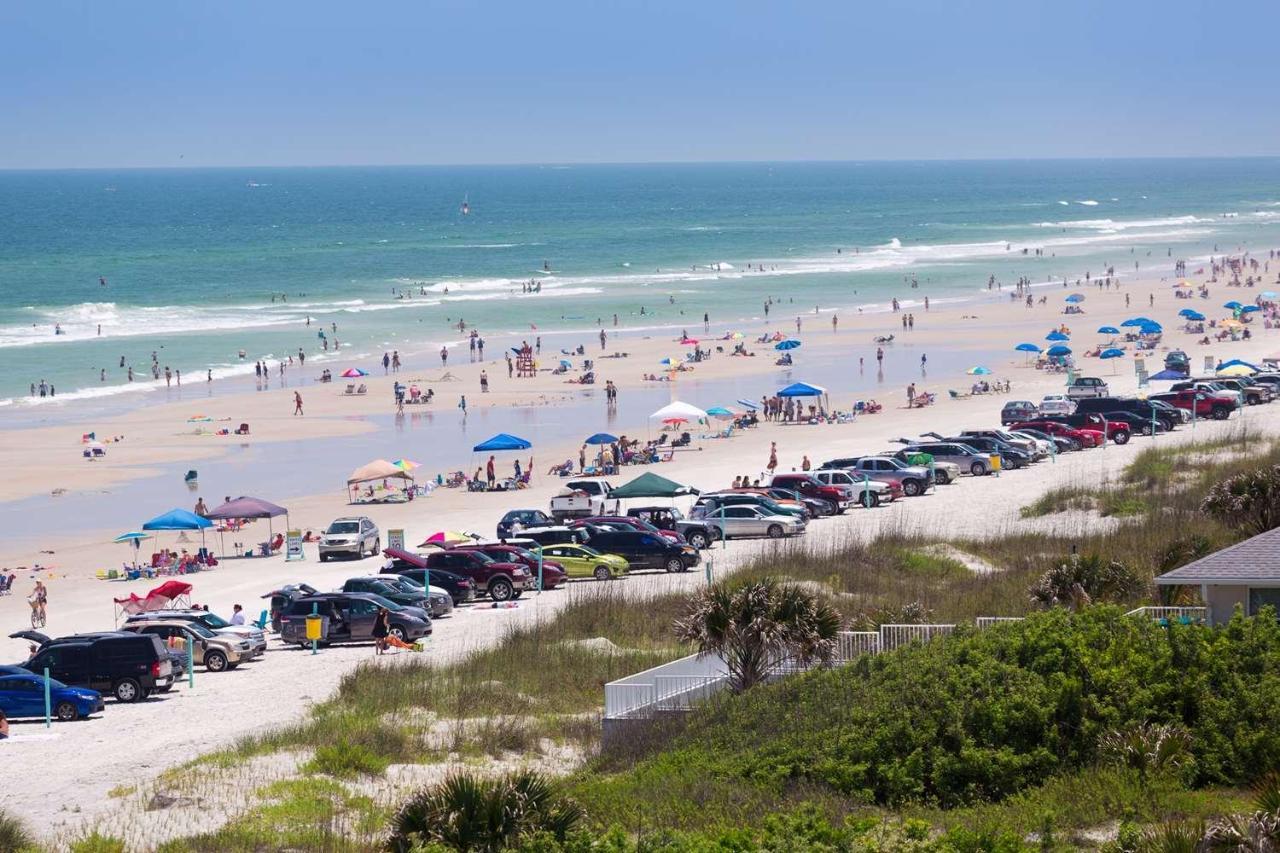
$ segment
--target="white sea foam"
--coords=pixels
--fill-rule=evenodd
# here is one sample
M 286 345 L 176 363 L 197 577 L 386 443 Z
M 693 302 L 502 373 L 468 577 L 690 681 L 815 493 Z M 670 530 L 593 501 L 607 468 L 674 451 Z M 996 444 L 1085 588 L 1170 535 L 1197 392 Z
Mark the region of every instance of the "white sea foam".
M 1085 200 L 1077 201 L 1077 205 L 1078 204 L 1085 206 L 1098 206 L 1099 202 L 1095 200 Z
M 1036 222 L 1035 227 L 1060 229 L 1067 228 L 1080 228 L 1100 230 L 1121 231 L 1130 229 L 1153 228 L 1198 224 L 1214 223 L 1215 219 L 1188 215 L 1184 216 L 1150 219 L 1126 220 L 1115 220 L 1111 218 Z

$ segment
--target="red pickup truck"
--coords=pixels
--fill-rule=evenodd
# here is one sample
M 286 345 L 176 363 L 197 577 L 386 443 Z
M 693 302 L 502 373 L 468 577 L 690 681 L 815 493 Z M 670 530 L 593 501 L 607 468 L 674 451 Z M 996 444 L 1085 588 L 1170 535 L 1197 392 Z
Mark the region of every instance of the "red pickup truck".
M 1227 419 L 1238 404 L 1236 399 L 1226 394 L 1212 394 L 1205 391 L 1187 389 L 1183 390 L 1150 395 L 1150 399 L 1163 401 L 1178 408 L 1193 412 L 1196 418 Z
M 442 569 L 470 579 L 478 590 L 488 594 L 495 601 L 506 601 L 518 597 L 536 583 L 525 566 L 516 562 L 497 561 L 480 551 L 461 548 L 452 548 L 424 554 L 414 554 L 398 551 L 391 555 L 417 568 Z

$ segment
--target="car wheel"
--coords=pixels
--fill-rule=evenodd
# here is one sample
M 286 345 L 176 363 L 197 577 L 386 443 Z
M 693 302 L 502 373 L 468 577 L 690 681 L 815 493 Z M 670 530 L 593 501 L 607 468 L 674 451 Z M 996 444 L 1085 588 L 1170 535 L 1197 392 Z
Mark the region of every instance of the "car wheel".
M 1111 437 L 1114 443 L 1118 445 L 1125 445 L 1130 439 L 1130 432 L 1122 430 L 1114 433 Z
M 1144 424 L 1139 430 L 1141 435 L 1148 436 L 1152 435 L 1153 431 L 1153 427 L 1149 424 Z
M 767 529 L 767 536 L 773 539 L 782 538 L 784 535 L 784 531 L 781 525 L 777 524 L 771 524 Z
M 60 722 L 71 722 L 79 718 L 79 713 L 74 703 L 67 701 L 57 703 L 53 710 L 53 714 Z
M 913 497 L 921 494 L 921 487 L 919 481 L 912 479 L 907 479 L 902 483 L 904 496 Z
M 666 561 L 665 568 L 668 573 L 682 572 L 685 568 L 683 562 L 680 558 L 674 558 L 674 557 Z
M 401 626 L 393 625 L 388 630 L 388 636 L 396 639 L 401 642 L 405 642 L 406 639 L 404 630 Z
M 1211 413 L 1212 418 L 1216 420 L 1224 420 L 1229 418 L 1230 410 L 1225 407 L 1215 407 Z
M 596 580 L 604 581 L 612 579 L 612 574 L 607 566 L 602 565 L 595 567 L 593 574 Z
M 113 692 L 117 701 L 124 703 L 131 703 L 137 701 L 144 696 L 140 683 L 134 679 L 123 679 L 115 684 L 113 688 Z
M 880 503 L 878 494 L 868 491 L 859 496 L 858 501 L 863 507 L 868 509 L 878 507 Z
M 1074 452 L 1082 450 L 1083 446 L 1081 442 L 1075 439 L 1070 439 L 1068 447 L 1070 452 Z
M 696 531 L 689 534 L 688 541 L 691 546 L 701 551 L 709 546 L 709 541 L 707 533 L 700 531 Z
M 323 563 L 329 561 L 329 554 L 323 552 L 319 554 L 319 561 Z
M 987 466 L 978 461 L 974 461 L 970 467 L 971 476 L 981 476 L 987 473 Z
M 495 579 L 489 584 L 488 589 L 489 594 L 492 599 L 499 602 L 506 601 L 511 599 L 514 591 L 513 585 L 507 579 Z
M 950 482 L 950 477 L 945 471 L 939 470 L 935 470 L 934 476 L 936 485 L 948 485 Z
M 204 664 L 208 672 L 218 672 L 225 671 L 228 667 L 228 661 L 226 657 L 223 653 L 216 651 L 208 651 L 204 658 Z

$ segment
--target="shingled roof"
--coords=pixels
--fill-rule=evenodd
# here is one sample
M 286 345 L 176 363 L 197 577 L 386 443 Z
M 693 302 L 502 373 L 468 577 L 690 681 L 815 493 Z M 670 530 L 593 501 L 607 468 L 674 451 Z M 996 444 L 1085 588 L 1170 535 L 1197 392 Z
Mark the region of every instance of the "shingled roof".
M 1221 550 L 1157 577 L 1155 582 L 1160 585 L 1225 584 L 1256 584 L 1260 582 L 1280 584 L 1280 527 Z

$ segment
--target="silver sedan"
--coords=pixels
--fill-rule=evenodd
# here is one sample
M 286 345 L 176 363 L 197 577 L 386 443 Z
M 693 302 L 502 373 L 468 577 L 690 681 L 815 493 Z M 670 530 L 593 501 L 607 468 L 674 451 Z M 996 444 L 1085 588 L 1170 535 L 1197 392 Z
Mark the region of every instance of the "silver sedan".
M 702 521 L 709 528 L 714 528 L 711 535 L 729 538 L 762 536 L 772 538 L 780 538 L 805 532 L 805 523 L 801 518 L 785 515 L 773 515 L 761 507 L 750 505 L 736 505 L 709 512 Z

